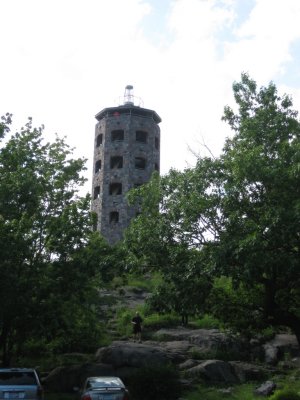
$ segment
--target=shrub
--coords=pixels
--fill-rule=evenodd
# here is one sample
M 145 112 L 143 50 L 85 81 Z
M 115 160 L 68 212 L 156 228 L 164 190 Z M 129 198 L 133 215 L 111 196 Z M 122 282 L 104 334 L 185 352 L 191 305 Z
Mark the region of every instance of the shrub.
M 218 329 L 222 327 L 222 325 L 220 321 L 212 316 L 207 314 L 205 314 L 200 318 L 195 320 L 192 325 L 200 329 L 214 329 L 214 328 Z
M 122 286 L 124 286 L 124 278 L 120 276 L 116 276 L 114 277 L 113 278 L 111 284 L 113 289 L 116 289 Z
M 133 400 L 174 400 L 180 397 L 181 392 L 181 388 L 178 371 L 171 365 L 152 365 L 154 366 L 141 368 L 134 374 L 130 378 L 128 386 Z
M 277 391 L 270 397 L 270 400 L 300 400 L 300 394 L 296 392 L 289 389 L 285 389 Z
M 117 318 L 116 323 L 117 321 L 117 330 L 120 335 L 130 336 L 130 335 L 132 331 L 132 327 L 131 320 L 133 316 L 133 311 L 125 309 L 118 309 L 116 314 Z
M 170 313 L 166 314 L 160 314 L 154 313 L 152 314 L 147 316 L 147 317 L 144 322 L 145 327 L 152 329 L 159 329 L 165 327 L 172 327 L 177 326 L 180 322 L 180 318 L 175 314 Z

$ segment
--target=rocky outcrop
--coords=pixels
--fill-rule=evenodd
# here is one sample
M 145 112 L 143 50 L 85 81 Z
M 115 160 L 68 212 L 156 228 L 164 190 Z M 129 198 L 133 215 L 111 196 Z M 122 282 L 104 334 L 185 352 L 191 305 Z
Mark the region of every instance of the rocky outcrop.
M 203 348 L 207 351 L 217 349 L 229 349 L 233 347 L 235 348 L 238 347 L 237 343 L 237 339 L 233 339 L 216 329 L 188 329 L 180 327 L 175 329 L 160 329 L 154 334 L 154 338 L 166 340 L 177 341 L 181 341 L 185 340 L 191 343 Z
M 160 329 L 153 335 L 157 340 L 172 341 L 180 341 L 189 344 L 189 351 L 193 353 L 197 352 L 199 356 L 203 355 L 203 357 L 217 355 L 223 353 L 234 358 L 242 357 L 242 355 L 245 351 L 245 344 L 242 340 L 230 336 L 216 329 L 188 329 L 180 327 L 176 329 Z
M 253 364 L 245 362 L 237 361 L 230 361 L 229 363 L 233 369 L 235 375 L 240 383 L 244 383 L 248 381 L 261 381 L 267 378 L 268 376 L 273 370 L 267 367 L 265 367 L 261 365 Z
M 45 389 L 69 392 L 75 386 L 80 386 L 88 376 L 96 375 L 116 375 L 125 380 L 139 368 L 158 365 L 171 364 L 176 365 L 182 373 L 184 377 L 192 382 L 203 381 L 224 383 L 228 384 L 243 383 L 249 381 L 262 381 L 268 378 L 274 367 L 258 365 L 254 363 L 240 361 L 238 357 L 232 361 L 225 361 L 221 359 L 205 359 L 204 356 L 221 349 L 226 356 L 226 352 L 237 352 L 242 351 L 242 343 L 238 342 L 216 330 L 197 329 L 197 330 L 180 328 L 176 329 L 162 329 L 154 335 L 161 341 L 146 341 L 142 343 L 137 343 L 130 341 L 114 341 L 111 345 L 99 348 L 95 354 L 93 363 L 86 363 L 57 368 L 44 379 Z M 289 351 L 293 354 L 299 349 L 295 347 L 296 342 L 294 337 L 285 335 L 278 335 L 263 348 L 274 348 L 278 349 L 277 355 Z
M 165 364 L 171 361 L 169 356 L 169 352 L 164 350 L 159 346 L 155 346 L 147 344 L 132 343 L 132 342 L 115 341 L 110 346 L 101 348 L 96 352 L 95 357 L 96 362 L 113 365 L 111 366 L 116 369 L 123 367 L 142 368 L 151 365 Z
M 257 396 L 269 396 L 273 393 L 276 388 L 276 384 L 274 382 L 270 381 L 267 381 L 254 390 L 254 394 Z
M 288 334 L 277 334 L 272 340 L 266 343 L 263 347 L 265 355 L 265 362 L 271 365 L 276 365 L 279 360 L 283 359 L 285 354 L 291 357 L 299 356 L 299 348 L 296 336 Z
M 218 360 L 208 360 L 201 362 L 196 366 L 189 369 L 185 372 L 185 376 L 195 378 L 200 378 L 210 382 L 238 383 L 238 379 L 234 372 L 234 370 L 229 363 L 224 361 Z

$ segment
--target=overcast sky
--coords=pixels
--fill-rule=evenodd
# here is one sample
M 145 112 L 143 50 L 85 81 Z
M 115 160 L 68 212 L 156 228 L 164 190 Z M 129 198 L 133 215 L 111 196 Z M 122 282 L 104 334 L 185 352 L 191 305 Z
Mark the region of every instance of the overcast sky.
M 0 0 L 0 55 L 0 115 L 10 111 L 14 116 L 14 131 L 26 123 L 28 115 L 32 117 L 35 126 L 45 124 L 47 141 L 52 139 L 55 132 L 66 137 L 67 143 L 76 148 L 75 155 L 87 158 L 88 179 L 86 190 L 90 191 L 92 173 L 95 115 L 104 108 L 118 105 L 118 99 L 123 96 L 126 84 L 134 85 L 134 95 L 142 98 L 144 107 L 155 110 L 161 116 L 161 173 L 166 174 L 170 168 L 182 169 L 194 163 L 195 159 L 189 148 L 195 153 L 204 154 L 206 146 L 217 156 L 221 150 L 226 137 L 231 134 L 225 123 L 221 121 L 224 105 L 234 106 L 232 94 L 232 83 L 240 78 L 241 72 L 246 72 L 261 85 L 266 85 L 273 80 L 280 92 L 292 95 L 295 109 L 300 109 L 300 0 Z

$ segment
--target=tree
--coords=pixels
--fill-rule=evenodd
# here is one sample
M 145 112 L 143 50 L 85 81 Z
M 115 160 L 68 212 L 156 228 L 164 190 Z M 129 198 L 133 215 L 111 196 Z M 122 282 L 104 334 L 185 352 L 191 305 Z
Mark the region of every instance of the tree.
M 206 309 L 206 299 L 211 289 L 212 283 L 211 275 L 203 268 L 205 261 L 200 258 L 204 256 L 204 252 L 195 251 L 190 249 L 185 249 L 181 246 L 177 246 L 177 248 L 173 248 L 172 254 L 167 265 L 162 266 L 160 270 L 163 276 L 163 280 L 147 300 L 147 302 L 152 310 L 162 313 L 175 311 L 181 318 L 182 325 L 187 325 L 190 316 L 199 315 L 203 314 Z
M 200 188 L 196 185 L 192 194 L 191 170 L 184 173 L 172 170 L 169 175 L 161 178 L 156 173 L 149 183 L 129 193 L 129 201 L 140 205 L 140 215 L 134 219 L 126 232 L 124 241 L 128 252 L 130 265 L 142 272 L 154 270 L 162 274 L 163 281 L 149 300 L 150 305 L 157 311 L 162 312 L 174 311 L 181 315 L 183 324 L 187 324 L 189 315 L 205 312 L 206 299 L 210 289 L 212 280 L 211 271 L 209 265 L 210 256 L 209 251 L 209 240 L 204 237 L 205 230 L 201 224 L 205 225 L 211 216 L 203 214 L 206 209 L 201 203 L 196 211 L 192 206 L 196 198 L 195 193 Z M 203 233 L 203 237 L 198 236 L 197 244 L 193 245 L 194 235 L 187 230 L 188 223 L 197 226 L 197 231 Z M 203 218 L 200 225 L 196 220 L 196 215 Z M 182 209 L 183 203 L 187 209 Z M 208 245 L 203 248 L 204 242 Z M 194 211 L 193 215 L 188 211 Z
M 269 326 L 290 328 L 296 335 L 300 344 L 300 257 L 299 250 L 300 230 L 300 125 L 297 112 L 292 109 L 292 101 L 287 95 L 279 96 L 273 83 L 259 89 L 246 73 L 241 75 L 241 82 L 234 83 L 233 90 L 238 109 L 235 113 L 229 106 L 225 107 L 223 120 L 229 124 L 233 131 L 233 137 L 228 139 L 220 156 L 216 158 L 199 158 L 195 167 L 187 169 L 182 172 L 172 171 L 160 180 L 159 184 L 143 187 L 139 193 L 142 199 L 141 215 L 133 222 L 128 234 L 130 247 L 137 256 L 140 249 L 147 261 L 158 260 L 157 265 L 175 283 L 176 277 L 188 276 L 189 262 L 183 267 L 176 256 L 186 251 L 186 261 L 191 250 L 198 252 L 200 261 L 196 274 L 215 282 L 210 297 L 211 310 L 233 328 L 245 332 L 251 327 L 252 332 Z M 220 276 L 227 276 L 230 285 L 225 288 L 217 284 Z M 194 280 L 196 289 L 200 281 Z
M 249 291 L 249 304 L 256 304 L 249 316 L 249 320 L 254 319 L 259 327 L 270 325 L 275 326 L 285 326 L 292 329 L 300 344 L 300 256 L 299 251 L 300 227 L 299 223 L 300 189 L 300 124 L 297 118 L 297 112 L 292 109 L 292 100 L 287 96 L 279 96 L 276 87 L 273 83 L 258 90 L 255 82 L 246 74 L 242 74 L 241 82 L 233 84 L 234 95 L 239 109 L 236 114 L 229 106 L 225 108 L 224 119 L 234 131 L 233 139 L 227 139 L 221 159 L 224 173 L 223 180 L 224 194 L 222 198 L 222 211 L 224 221 L 218 253 L 218 264 L 221 271 L 232 278 L 233 287 Z M 253 291 L 257 300 L 253 303 Z M 234 323 L 235 310 L 232 315 Z
M 81 255 L 88 245 L 92 223 L 89 195 L 78 197 L 78 190 L 85 180 L 80 173 L 84 170 L 85 159 L 72 159 L 72 151 L 63 139 L 58 138 L 52 143 L 43 143 L 43 128 L 33 128 L 31 118 L 21 130 L 13 135 L 8 132 L 12 117 L 8 113 L 0 125 L 0 136 L 5 139 L 0 149 L 0 302 L 0 346 L 3 364 L 8 365 L 11 355 L 24 347 L 25 340 L 34 340 L 38 338 L 48 343 L 55 340 L 64 342 L 66 348 L 70 348 L 75 336 L 81 331 L 81 335 L 89 327 L 91 332 L 99 333 L 91 306 L 95 301 L 94 288 L 98 279 L 95 263 L 90 267 Z

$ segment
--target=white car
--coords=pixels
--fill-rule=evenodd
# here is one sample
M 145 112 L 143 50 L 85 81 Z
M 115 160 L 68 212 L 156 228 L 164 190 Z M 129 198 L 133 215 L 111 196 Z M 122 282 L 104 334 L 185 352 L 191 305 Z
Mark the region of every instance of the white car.
M 42 400 L 44 397 L 43 389 L 40 383 L 37 373 L 34 369 L 26 368 L 0 368 L 0 400 L 14 400 L 18 399 L 29 400 Z
M 100 377 L 91 377 L 87 378 L 84 384 L 83 389 L 81 392 L 81 400 L 129 400 L 129 393 L 121 379 L 117 377 L 111 377 L 102 376 Z

